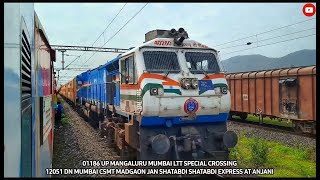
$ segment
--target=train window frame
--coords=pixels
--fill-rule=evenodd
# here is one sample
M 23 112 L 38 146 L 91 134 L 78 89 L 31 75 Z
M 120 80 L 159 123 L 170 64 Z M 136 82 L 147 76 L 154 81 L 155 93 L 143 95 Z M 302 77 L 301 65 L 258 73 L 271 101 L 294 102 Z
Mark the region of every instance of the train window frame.
M 179 50 L 181 49 L 174 48 L 170 48 L 156 47 L 158 48 L 150 47 L 143 47 L 143 49 L 141 49 L 141 54 L 143 59 L 144 67 L 144 71 L 152 73 L 164 73 L 169 72 L 171 74 L 179 74 L 182 70 L 179 55 Z M 177 63 L 178 69 L 176 70 L 172 70 L 154 69 L 147 69 L 145 61 L 145 58 L 144 53 L 146 52 L 150 52 L 152 51 L 170 52 L 171 52 L 176 54 L 177 59 Z
M 135 54 L 133 53 L 131 54 L 130 54 L 121 58 L 120 61 L 120 80 L 121 84 L 125 84 L 132 85 L 137 84 L 137 74 L 135 58 Z M 132 59 L 132 73 L 129 69 L 129 65 L 128 61 L 130 60 L 131 61 Z M 127 83 L 126 78 L 128 76 L 130 77 L 131 74 L 132 76 L 132 77 Z

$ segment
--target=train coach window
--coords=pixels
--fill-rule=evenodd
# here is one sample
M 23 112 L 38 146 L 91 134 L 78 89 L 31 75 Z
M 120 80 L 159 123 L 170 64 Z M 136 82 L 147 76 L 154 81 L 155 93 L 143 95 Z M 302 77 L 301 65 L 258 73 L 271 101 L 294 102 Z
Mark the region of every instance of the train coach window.
M 145 61 L 146 70 L 152 72 L 167 72 L 165 71 L 174 72 L 179 72 L 180 70 L 180 68 L 177 55 L 175 52 L 161 51 L 145 51 L 144 53 L 143 51 L 144 63 Z
M 220 69 L 218 63 L 214 54 L 212 53 L 193 52 L 186 52 L 185 55 L 187 63 L 187 64 L 191 64 L 188 67 L 191 73 L 204 73 L 202 72 L 216 73 L 220 72 Z

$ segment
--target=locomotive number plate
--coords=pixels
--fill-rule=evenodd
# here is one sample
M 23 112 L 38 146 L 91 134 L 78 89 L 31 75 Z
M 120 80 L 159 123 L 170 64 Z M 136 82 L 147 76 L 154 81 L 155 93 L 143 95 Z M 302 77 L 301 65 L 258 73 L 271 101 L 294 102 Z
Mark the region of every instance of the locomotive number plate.
M 199 90 L 203 90 L 204 91 L 209 90 L 213 90 L 214 88 L 213 84 L 211 80 L 201 80 L 197 81 L 199 82 Z

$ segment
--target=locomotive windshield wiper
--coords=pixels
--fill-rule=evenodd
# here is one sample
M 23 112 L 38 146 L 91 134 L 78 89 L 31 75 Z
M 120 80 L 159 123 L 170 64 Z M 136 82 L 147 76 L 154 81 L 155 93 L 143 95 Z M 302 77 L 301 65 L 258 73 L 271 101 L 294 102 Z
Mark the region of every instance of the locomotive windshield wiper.
M 205 71 L 203 71 L 203 74 L 206 76 L 204 77 L 208 77 L 208 73 Z
M 168 71 L 166 71 L 165 76 L 166 78 L 168 76 L 170 72 Z

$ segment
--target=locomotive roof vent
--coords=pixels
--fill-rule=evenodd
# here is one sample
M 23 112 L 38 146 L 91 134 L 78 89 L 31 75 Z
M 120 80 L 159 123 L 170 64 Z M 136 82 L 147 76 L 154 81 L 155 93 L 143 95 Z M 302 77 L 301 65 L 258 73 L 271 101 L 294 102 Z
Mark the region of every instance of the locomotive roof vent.
M 184 39 L 188 39 L 189 38 L 187 33 L 183 28 L 179 28 L 178 31 L 176 29 L 166 30 L 155 30 L 149 31 L 149 32 L 145 34 L 145 42 L 147 42 L 156 38 L 175 38 L 175 43 L 178 45 L 180 45 Z

